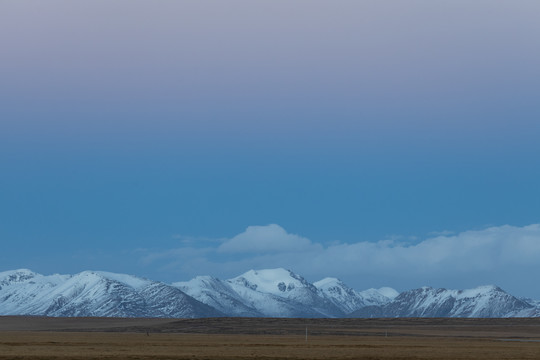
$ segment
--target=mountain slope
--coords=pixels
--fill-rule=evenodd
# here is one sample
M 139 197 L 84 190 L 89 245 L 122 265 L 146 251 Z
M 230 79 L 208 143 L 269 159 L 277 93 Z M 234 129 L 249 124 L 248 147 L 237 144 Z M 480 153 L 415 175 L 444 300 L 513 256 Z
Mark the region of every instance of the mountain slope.
M 210 276 L 198 276 L 190 281 L 173 283 L 173 287 L 174 285 L 189 295 L 201 302 L 213 307 L 230 316 L 253 317 L 263 316 L 263 314 L 254 308 L 247 305 L 238 293 L 234 291 L 229 283 Z

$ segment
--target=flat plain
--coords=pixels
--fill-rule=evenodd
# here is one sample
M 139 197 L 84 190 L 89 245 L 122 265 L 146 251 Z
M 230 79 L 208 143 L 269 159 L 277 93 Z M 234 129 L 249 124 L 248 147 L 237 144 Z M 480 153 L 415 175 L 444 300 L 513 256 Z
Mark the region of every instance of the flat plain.
M 355 359 L 540 359 L 540 319 L 289 319 L 255 318 L 167 319 L 66 318 L 26 317 L 0 317 L 0 359 Z

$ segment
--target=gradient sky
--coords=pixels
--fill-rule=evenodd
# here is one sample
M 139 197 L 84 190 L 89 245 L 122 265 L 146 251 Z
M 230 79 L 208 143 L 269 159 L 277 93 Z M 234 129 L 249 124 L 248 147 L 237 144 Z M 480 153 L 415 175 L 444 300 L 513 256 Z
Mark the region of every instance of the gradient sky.
M 181 281 L 200 273 L 229 278 L 254 267 L 287 267 L 314 281 L 324 275 L 340 277 L 355 288 L 392 286 L 399 290 L 426 285 L 461 288 L 494 283 L 518 295 L 540 297 L 540 289 L 530 289 L 531 274 L 540 271 L 540 175 L 540 3 L 536 1 L 413 1 L 138 1 L 0 1 L 0 270 L 27 268 L 44 273 L 70 273 L 91 269 L 130 273 L 165 281 Z

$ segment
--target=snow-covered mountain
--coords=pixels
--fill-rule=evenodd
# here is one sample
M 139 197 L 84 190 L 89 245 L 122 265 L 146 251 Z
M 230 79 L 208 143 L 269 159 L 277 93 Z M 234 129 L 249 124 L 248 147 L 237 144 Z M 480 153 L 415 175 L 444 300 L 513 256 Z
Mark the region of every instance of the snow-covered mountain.
M 352 313 L 351 317 L 472 317 L 482 318 L 497 317 L 510 317 L 519 316 L 528 312 L 533 312 L 536 307 L 507 293 L 498 287 L 490 285 L 467 290 L 457 290 L 437 289 L 426 287 L 403 292 L 392 301 L 382 306 L 367 306 Z
M 81 316 L 130 317 L 179 317 L 188 318 L 218 316 L 224 316 L 219 311 L 190 297 L 174 286 L 128 275 L 91 271 L 85 271 L 75 275 L 58 275 L 44 276 L 25 269 L 0 273 L 0 314 L 5 315 Z
M 327 298 L 312 284 L 308 282 L 302 277 L 288 270 L 280 268 L 276 269 L 251 270 L 237 277 L 225 281 L 209 277 L 197 277 L 188 282 L 173 283 L 185 292 L 200 301 L 214 307 L 231 316 L 256 316 L 279 317 L 341 317 L 346 314 L 340 308 Z
M 280 268 L 276 269 L 251 270 L 237 277 L 226 281 L 250 306 L 255 308 L 266 316 L 287 317 L 341 317 L 346 314 L 337 306 L 322 295 L 317 288 L 302 277 L 289 270 Z
M 358 292 L 335 278 L 325 278 L 312 284 L 299 275 L 289 270 L 279 269 L 251 270 L 233 279 L 223 280 L 207 276 L 199 276 L 187 282 L 179 282 L 172 285 L 128 275 L 97 271 L 86 271 L 73 275 L 41 275 L 25 269 L 0 272 L 0 315 L 86 316 L 127 317 L 158 317 L 185 318 L 227 316 L 258 317 L 540 317 L 540 302 L 529 299 L 519 299 L 494 286 L 484 286 L 467 290 L 450 290 L 425 287 L 400 293 L 390 288 L 370 289 Z
M 348 314 L 361 308 L 374 305 L 383 305 L 388 303 L 394 299 L 399 293 L 392 288 L 370 289 L 359 292 L 349 287 L 340 280 L 336 278 L 328 277 L 314 283 L 314 286 L 328 299 L 335 305 L 341 309 L 344 313 Z

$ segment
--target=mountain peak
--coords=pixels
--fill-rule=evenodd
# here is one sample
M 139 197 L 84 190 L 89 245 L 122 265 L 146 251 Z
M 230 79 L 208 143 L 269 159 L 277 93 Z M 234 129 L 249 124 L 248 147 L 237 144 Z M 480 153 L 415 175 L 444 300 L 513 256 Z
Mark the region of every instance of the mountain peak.
M 390 299 L 392 299 L 396 298 L 399 294 L 399 292 L 392 288 L 388 287 L 382 287 L 378 289 L 375 289 L 377 292 Z
M 250 270 L 243 274 L 235 278 L 229 280 L 229 282 L 238 284 L 256 291 L 264 292 L 280 296 L 295 289 L 302 288 L 315 288 L 303 278 L 289 270 L 282 268 L 276 268 L 274 269 Z
M 212 276 L 206 275 L 198 275 L 191 279 L 191 280 L 179 282 L 175 282 L 174 284 L 194 283 L 203 282 L 213 282 L 218 281 L 220 280 Z
M 507 293 L 499 287 L 495 285 L 483 285 L 475 288 L 469 289 L 459 290 L 458 293 L 458 297 L 461 298 L 470 298 L 482 296 L 485 296 L 491 293 Z
M 37 276 L 39 276 L 40 275 L 28 269 L 18 269 L 16 270 L 7 271 L 3 272 L 0 272 L 0 282 L 5 283 L 20 282 L 28 280 L 33 278 Z
M 93 273 L 104 278 L 121 283 L 125 285 L 134 289 L 139 289 L 152 283 L 153 281 L 135 276 L 131 275 L 115 273 L 108 272 L 102 271 L 94 271 Z
M 318 288 L 327 288 L 331 286 L 343 286 L 344 284 L 340 279 L 333 277 L 326 277 L 314 283 L 313 284 Z
M 290 270 L 283 268 L 279 267 L 281 268 L 263 269 L 257 269 L 259 270 L 252 269 L 248 271 L 241 275 L 239 276 L 246 277 L 252 277 L 271 278 L 269 277 L 276 278 L 283 278 L 290 277 L 292 273 L 293 274 Z
M 21 269 L 11 270 L 0 272 L 0 276 L 8 276 L 13 274 L 28 275 L 38 275 L 30 269 L 22 268 Z

